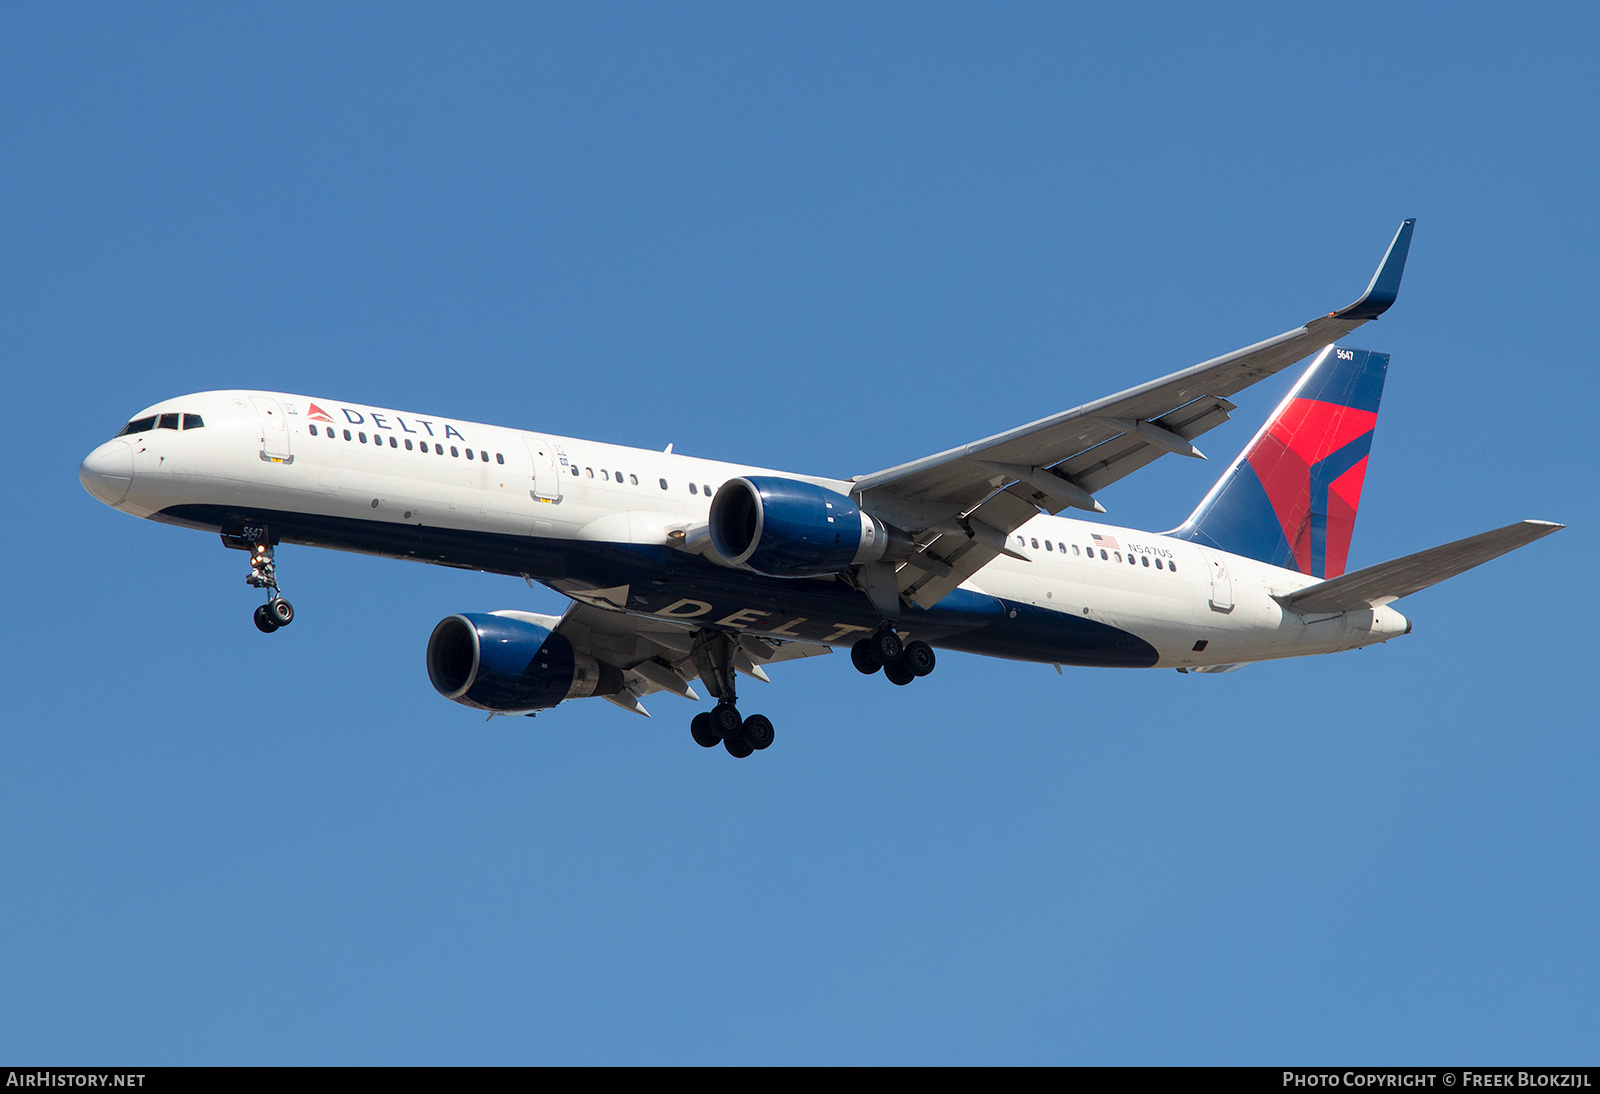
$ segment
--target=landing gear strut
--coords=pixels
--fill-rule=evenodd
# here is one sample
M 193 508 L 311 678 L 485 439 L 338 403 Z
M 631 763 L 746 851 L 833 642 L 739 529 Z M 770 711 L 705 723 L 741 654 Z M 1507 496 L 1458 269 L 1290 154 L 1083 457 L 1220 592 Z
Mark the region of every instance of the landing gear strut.
M 920 676 L 925 676 L 932 672 L 936 663 L 934 651 L 925 641 L 917 640 L 902 644 L 900 637 L 892 628 L 886 626 L 871 636 L 856 642 L 851 648 L 851 661 L 862 674 L 872 675 L 881 668 L 892 683 L 903 686 Z
M 720 742 L 732 756 L 743 759 L 772 745 L 775 734 L 771 721 L 762 715 L 741 716 L 736 706 L 735 660 L 741 655 L 734 637 L 723 632 L 703 630 L 696 635 L 692 649 L 692 657 L 703 682 L 718 701 L 712 711 L 699 713 L 691 721 L 691 735 L 697 744 L 710 749 Z

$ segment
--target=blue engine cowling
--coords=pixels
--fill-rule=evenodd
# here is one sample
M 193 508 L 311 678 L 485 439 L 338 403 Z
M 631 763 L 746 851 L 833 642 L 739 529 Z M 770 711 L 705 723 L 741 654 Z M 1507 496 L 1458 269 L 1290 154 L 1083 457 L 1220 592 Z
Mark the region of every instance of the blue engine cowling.
M 618 693 L 622 688 L 621 672 L 575 650 L 569 640 L 549 626 L 510 614 L 472 614 L 448 616 L 435 627 L 428 643 L 426 659 L 429 679 L 442 696 L 464 705 L 495 712 L 528 711 L 552 707 L 566 699 Z
M 729 480 L 717 491 L 710 508 L 708 530 L 712 546 L 724 563 L 776 577 L 809 577 L 840 573 L 853 565 L 882 558 L 889 542 L 889 530 L 871 516 L 864 514 L 850 497 L 808 482 L 780 477 L 754 476 Z

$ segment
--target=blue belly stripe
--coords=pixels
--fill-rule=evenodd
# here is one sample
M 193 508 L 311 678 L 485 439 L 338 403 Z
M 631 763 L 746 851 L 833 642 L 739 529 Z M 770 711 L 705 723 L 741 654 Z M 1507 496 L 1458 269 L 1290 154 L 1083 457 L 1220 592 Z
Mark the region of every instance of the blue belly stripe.
M 725 567 L 661 546 L 565 540 L 220 505 L 176 505 L 153 515 L 154 521 L 236 535 L 245 524 L 267 526 L 276 541 L 518 576 L 575 589 L 608 589 L 628 585 L 628 610 L 650 614 L 687 599 L 715 605 L 712 611 L 685 621 L 707 624 L 733 612 L 767 613 L 748 630 L 787 627 L 792 638 L 846 645 L 876 629 L 882 619 L 865 595 L 841 580 L 772 578 Z M 1003 600 L 970 590 L 955 589 L 931 609 L 908 608 L 894 624 L 938 647 L 1018 660 L 1095 667 L 1149 667 L 1159 658 L 1155 648 L 1136 635 L 1084 617 Z M 842 627 L 860 628 L 832 639 Z

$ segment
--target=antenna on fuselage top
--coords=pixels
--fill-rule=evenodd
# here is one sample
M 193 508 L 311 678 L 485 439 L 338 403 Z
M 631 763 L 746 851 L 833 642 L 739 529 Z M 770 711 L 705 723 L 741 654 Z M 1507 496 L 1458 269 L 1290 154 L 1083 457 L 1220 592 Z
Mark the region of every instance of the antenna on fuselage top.
M 664 454 L 671 454 L 673 450 L 673 444 L 669 443 L 664 450 Z

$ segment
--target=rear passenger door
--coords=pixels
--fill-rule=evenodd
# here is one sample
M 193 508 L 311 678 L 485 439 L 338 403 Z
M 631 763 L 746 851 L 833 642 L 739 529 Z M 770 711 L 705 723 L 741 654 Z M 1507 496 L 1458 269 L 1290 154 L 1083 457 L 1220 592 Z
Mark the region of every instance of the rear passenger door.
M 1226 561 L 1222 556 L 1202 546 L 1201 551 L 1207 563 L 1211 587 L 1209 606 L 1214 611 L 1225 614 L 1233 611 L 1234 606 L 1231 577 Z

